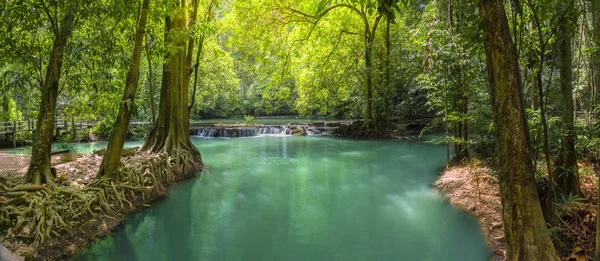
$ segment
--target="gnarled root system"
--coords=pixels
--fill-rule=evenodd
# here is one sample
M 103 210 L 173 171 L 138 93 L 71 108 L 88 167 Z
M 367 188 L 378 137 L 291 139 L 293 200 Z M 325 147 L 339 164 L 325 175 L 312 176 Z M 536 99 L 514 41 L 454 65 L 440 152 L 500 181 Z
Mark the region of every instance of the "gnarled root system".
M 194 174 L 201 167 L 190 153 L 182 150 L 175 153 L 170 157 L 165 153 L 155 154 L 140 154 L 124 159 L 118 175 L 113 179 L 100 179 L 94 180 L 86 186 L 81 187 L 71 186 L 62 186 L 54 188 L 44 185 L 23 184 L 21 179 L 14 179 L 4 178 L 0 179 L 0 228 L 8 230 L 7 237 L 13 237 L 29 243 L 35 248 L 39 247 L 49 238 L 60 235 L 74 227 L 84 220 L 101 212 L 109 213 L 121 209 L 134 209 L 136 205 L 145 203 L 146 198 L 165 194 L 167 186 L 174 181 Z

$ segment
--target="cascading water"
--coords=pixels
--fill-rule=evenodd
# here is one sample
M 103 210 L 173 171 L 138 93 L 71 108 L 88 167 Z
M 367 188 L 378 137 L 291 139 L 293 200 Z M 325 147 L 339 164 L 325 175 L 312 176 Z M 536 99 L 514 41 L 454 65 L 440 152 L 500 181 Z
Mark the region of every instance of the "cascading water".
M 293 135 L 293 129 L 302 129 L 308 134 L 313 132 L 308 132 L 306 127 L 294 126 L 293 128 L 283 125 L 267 125 L 269 126 L 246 127 L 208 127 L 196 128 L 191 131 L 192 136 L 207 138 L 220 137 L 229 138 L 246 137 L 250 137 L 268 135 Z
M 225 138 L 251 137 L 260 136 L 278 136 L 301 135 L 299 136 L 308 135 L 329 135 L 333 129 L 339 128 L 336 126 L 328 126 L 325 124 L 314 125 L 302 124 L 274 125 L 262 125 L 253 127 L 241 126 L 222 126 L 200 127 L 193 128 L 190 132 L 191 136 L 206 138 L 220 137 Z

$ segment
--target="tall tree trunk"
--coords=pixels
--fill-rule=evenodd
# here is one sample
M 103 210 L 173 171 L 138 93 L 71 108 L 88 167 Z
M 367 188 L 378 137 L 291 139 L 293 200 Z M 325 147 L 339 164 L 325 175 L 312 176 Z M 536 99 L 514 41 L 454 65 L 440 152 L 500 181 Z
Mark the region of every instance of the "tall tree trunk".
M 370 123 L 373 118 L 372 105 L 373 94 L 372 87 L 373 83 L 372 76 L 373 69 L 372 60 L 372 47 L 373 43 L 369 36 L 365 36 L 365 56 L 366 78 L 366 104 L 365 117 L 367 121 L 368 127 L 372 123 Z M 369 31 L 367 27 L 366 34 L 369 35 Z
M 139 22 L 136 33 L 133 52 L 129 70 L 126 79 L 124 93 L 122 100 L 120 103 L 118 116 L 115 121 L 113 131 L 110 137 L 106 152 L 104 156 L 97 175 L 99 177 L 113 178 L 120 165 L 121 153 L 123 148 L 135 101 L 135 97 L 139 80 L 141 57 L 144 39 L 147 17 L 149 6 L 149 0 L 144 0 L 141 9 Z
M 507 250 L 507 260 L 552 261 L 559 259 L 548 234 L 543 232 L 546 228 L 539 201 L 535 181 L 523 118 L 523 106 L 515 47 L 512 41 L 502 0 L 480 0 L 478 4 L 479 11 L 484 23 L 484 44 L 486 52 L 488 79 L 491 90 L 495 129 L 501 173 L 500 178 L 503 218 Z
M 153 76 L 152 57 L 150 51 L 149 43 L 150 43 L 149 35 L 147 35 L 146 40 L 146 54 L 148 62 L 148 74 L 149 92 L 149 96 L 151 111 L 151 116 L 152 118 L 151 121 L 153 125 L 155 122 L 156 117 L 155 108 L 154 93 Z
M 455 149 L 454 153 L 453 162 L 460 162 L 470 157 L 467 144 L 468 136 L 468 122 L 466 119 L 468 111 L 468 102 L 466 97 L 463 97 L 459 104 L 456 108 L 458 109 L 460 114 L 463 119 L 456 122 L 458 126 L 458 130 L 454 136 L 460 139 L 460 141 L 455 143 Z
M 71 130 L 72 134 L 71 141 L 75 139 L 76 137 L 76 130 L 74 116 L 72 116 L 71 119 Z
M 201 35 L 198 40 L 198 49 L 196 53 L 196 62 L 193 69 L 194 75 L 193 91 L 191 97 L 190 105 L 188 107 L 188 116 L 195 104 L 195 99 L 197 90 L 198 76 L 198 71 L 200 59 L 203 49 L 205 35 Z M 208 19 L 213 16 L 213 9 L 215 6 L 217 0 L 211 0 L 206 10 L 205 17 L 204 15 L 203 19 Z M 191 26 L 196 22 L 199 4 L 199 1 L 194 1 L 193 4 L 194 11 L 190 25 Z M 188 58 L 190 59 L 193 52 L 188 54 Z M 190 42 L 194 40 L 190 39 Z M 194 50 L 191 47 L 190 50 Z M 191 59 L 190 64 L 191 66 Z
M 538 96 L 540 85 L 538 81 L 537 72 L 536 74 L 537 67 L 536 69 L 534 64 L 534 68 L 532 71 L 532 75 L 531 94 L 532 100 L 531 107 L 534 111 L 539 109 L 539 98 Z
M 593 34 L 592 38 L 594 42 L 595 50 L 592 61 L 593 66 L 594 84 L 595 94 L 597 94 L 600 89 L 600 37 L 600 3 L 596 0 L 591 0 L 592 4 L 593 25 L 594 27 Z M 596 260 L 600 260 L 600 222 L 596 221 L 596 247 L 595 254 Z M 597 213 L 600 213 L 600 196 L 598 199 L 598 203 Z M 598 192 L 600 193 L 600 180 L 598 183 L 599 188 Z M 596 99 L 599 97 L 594 97 L 592 98 Z
M 538 87 L 539 88 L 540 88 L 540 84 L 538 81 L 537 73 L 536 72 L 537 68 L 537 64 L 534 62 L 532 66 L 532 74 L 531 95 L 531 107 L 534 111 L 539 109 Z M 533 32 L 535 29 L 535 23 L 532 21 L 530 24 L 530 30 Z
M 365 114 L 367 121 L 367 128 L 371 129 L 372 125 L 372 120 L 374 119 L 373 110 L 373 68 L 372 55 L 375 36 L 377 31 L 377 27 L 380 20 L 384 15 L 380 14 L 376 17 L 372 29 L 368 27 L 368 22 L 365 22 L 365 58 L 366 80 L 366 103 L 367 101 Z M 366 21 L 366 17 L 362 18 Z M 377 109 L 375 112 L 377 113 Z
M 167 117 L 170 113 L 170 97 L 171 93 L 169 85 L 169 81 L 171 72 L 169 64 L 169 55 L 167 52 L 164 57 L 162 72 L 160 93 L 158 115 L 148 136 L 142 148 L 143 151 L 160 152 L 164 146 L 170 123 L 167 119 Z M 170 22 L 169 18 L 165 18 L 165 30 L 164 41 L 168 43 L 168 38 L 170 27 Z
M 389 89 L 390 87 L 391 89 L 391 67 L 390 69 L 391 63 L 391 38 L 390 29 L 391 31 L 390 25 L 391 23 L 389 15 L 387 15 L 386 18 L 385 44 L 386 48 L 385 67 L 385 87 Z
M 196 56 L 196 62 L 194 66 L 194 77 L 193 88 L 192 86 L 193 91 L 191 97 L 190 105 L 188 107 L 188 114 L 189 114 L 194 106 L 197 89 L 198 77 L 198 71 L 201 54 L 203 49 L 204 37 L 203 35 L 198 41 L 198 50 Z
M 573 98 L 572 63 L 571 42 L 573 34 L 570 28 L 572 23 L 572 11 L 567 11 L 569 12 L 559 26 L 559 40 L 560 58 L 559 56 L 560 70 L 561 102 L 562 108 L 562 122 L 563 126 L 562 130 L 561 147 L 559 154 L 556 160 L 556 167 L 552 173 L 558 192 L 563 194 L 567 197 L 571 195 L 576 196 L 582 195 L 580 188 L 577 166 L 577 157 L 575 149 L 574 110 Z
M 554 192 L 554 181 L 552 178 L 552 163 L 550 157 L 548 127 L 546 119 L 546 108 L 548 97 L 544 97 L 542 76 L 544 67 L 544 58 L 546 50 L 546 46 L 547 42 L 544 37 L 542 30 L 538 30 L 542 27 L 536 8 L 531 5 L 528 6 L 533 10 L 533 18 L 535 23 L 533 28 L 537 27 L 539 49 L 539 55 L 538 59 L 534 65 L 534 70 L 533 71 L 537 80 L 538 88 L 537 87 L 538 99 L 538 105 L 540 109 L 541 122 L 540 127 L 543 134 L 542 136 L 544 156 L 546 165 L 546 171 L 549 175 L 553 199 L 555 201 L 556 195 Z M 554 216 L 546 216 L 546 222 L 553 223 Z M 551 79 L 552 81 L 552 70 L 551 70 L 546 92 L 547 95 L 550 84 Z M 537 167 L 537 153 L 538 146 L 536 146 L 536 152 L 534 162 L 535 166 L 534 171 Z M 555 211 L 551 212 L 555 214 Z
M 596 241 L 595 258 L 596 260 L 600 260 L 600 223 L 597 218 L 596 225 L 596 238 L 595 236 Z M 597 201 L 597 213 L 600 213 L 600 196 Z M 597 183 L 598 189 L 599 196 L 600 194 L 600 178 Z M 598 172 L 598 170 L 595 171 Z
M 75 3 L 70 3 L 67 11 L 63 19 L 59 30 L 55 32 L 55 36 L 44 83 L 42 87 L 42 98 L 36 126 L 30 164 L 27 172 L 25 176 L 25 182 L 37 184 L 46 183 L 52 187 L 56 186 L 50 169 L 51 163 L 51 145 L 54 128 L 55 107 L 58 95 L 58 90 L 65 48 L 72 31 L 75 18 Z
M 161 92 L 158 117 L 142 149 L 151 152 L 165 152 L 177 161 L 182 160 L 188 166 L 190 162 L 196 168 L 202 168 L 202 161 L 200 153 L 192 144 L 189 135 L 189 116 L 187 112 L 188 101 L 187 92 L 189 77 L 189 72 L 187 64 L 187 52 L 193 51 L 186 48 L 186 40 L 175 36 L 188 29 L 186 23 L 187 19 L 185 1 L 179 2 L 178 14 L 172 18 L 166 17 L 166 28 L 167 34 L 164 36 L 168 46 L 175 46 L 177 51 L 167 54 L 163 68 L 163 72 Z
M 593 66 L 593 78 L 594 76 L 593 82 L 595 93 L 594 101 L 598 99 L 598 93 L 600 90 L 600 2 L 596 0 L 591 0 L 592 4 L 593 28 L 593 34 L 592 38 L 594 42 L 595 49 L 592 60 Z

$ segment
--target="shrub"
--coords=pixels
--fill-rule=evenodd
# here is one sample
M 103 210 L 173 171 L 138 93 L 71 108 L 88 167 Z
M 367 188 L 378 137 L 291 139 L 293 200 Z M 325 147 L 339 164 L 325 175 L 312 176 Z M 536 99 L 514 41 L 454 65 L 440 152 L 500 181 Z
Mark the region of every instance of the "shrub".
M 142 123 L 138 125 L 131 125 L 130 123 L 126 137 L 127 140 L 144 140 L 147 136 L 150 131 L 151 127 L 152 127 L 150 123 Z
M 109 138 L 113 130 L 114 119 L 111 117 L 105 117 L 107 118 L 103 118 L 100 122 L 96 123 L 94 127 L 93 128 L 93 132 L 99 139 L 106 140 Z
M 245 124 L 249 125 L 253 125 L 255 124 L 255 120 L 254 116 L 250 115 L 244 115 L 245 123 Z

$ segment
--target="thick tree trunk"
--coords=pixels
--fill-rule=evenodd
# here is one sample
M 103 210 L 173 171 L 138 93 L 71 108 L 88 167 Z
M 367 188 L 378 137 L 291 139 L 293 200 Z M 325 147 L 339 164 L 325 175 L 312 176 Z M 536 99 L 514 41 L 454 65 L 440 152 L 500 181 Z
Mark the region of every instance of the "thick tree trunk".
M 503 3 L 501 0 L 481 0 L 478 4 L 479 12 L 484 22 L 484 44 L 486 52 L 489 85 L 491 89 L 493 110 L 501 173 L 500 178 L 500 185 L 507 251 L 507 260 L 511 261 L 516 260 L 542 261 L 559 260 L 549 236 L 545 231 L 545 225 L 536 188 L 535 179 L 523 119 L 523 107 L 517 61 L 515 57 L 515 48 L 511 38 Z
M 597 219 L 596 224 L 596 243 L 595 256 L 596 260 L 600 260 L 600 223 Z M 597 201 L 597 213 L 600 213 L 600 196 Z M 598 195 L 600 195 L 600 178 L 597 183 L 598 187 Z M 596 175 L 598 175 L 598 170 L 596 170 Z
M 25 182 L 37 184 L 46 183 L 51 186 L 56 186 L 50 169 L 51 163 L 51 145 L 54 128 L 54 124 L 55 110 L 58 93 L 58 89 L 60 78 L 65 47 L 71 34 L 75 16 L 74 4 L 71 3 L 67 12 L 63 18 L 59 31 L 55 32 L 55 36 L 44 83 L 42 87 L 42 98 L 35 131 L 30 164 L 27 172 L 25 176 Z
M 574 111 L 573 96 L 572 92 L 573 88 L 571 41 L 573 33 L 569 27 L 571 27 L 572 15 L 567 15 L 564 20 L 559 26 L 559 42 L 560 56 L 559 60 L 560 66 L 560 76 L 561 96 L 563 132 L 561 140 L 561 148 L 558 156 L 556 160 L 556 167 L 552 173 L 554 182 L 559 193 L 563 194 L 567 197 L 571 195 L 576 196 L 582 195 L 580 189 L 578 172 L 577 167 L 577 157 L 575 149 Z
M 110 137 L 106 152 L 104 156 L 97 175 L 98 177 L 113 178 L 120 165 L 121 155 L 135 102 L 135 97 L 139 80 L 141 56 L 144 39 L 147 17 L 149 6 L 149 0 L 144 0 L 141 9 L 139 22 L 136 33 L 133 52 L 129 70 L 126 78 L 124 95 L 120 103 L 118 116 L 116 118 L 113 131 Z
M 169 129 L 170 122 L 168 121 L 166 116 L 170 114 L 170 90 L 169 86 L 170 72 L 169 64 L 167 62 L 169 57 L 165 57 L 163 65 L 161 81 L 161 90 L 160 94 L 158 115 L 154 123 L 149 135 L 142 148 L 142 150 L 146 151 L 159 152 L 164 146 L 165 138 Z
M 152 130 L 142 149 L 151 152 L 165 152 L 172 157 L 179 159 L 185 153 L 189 153 L 192 158 L 184 159 L 199 167 L 203 166 L 200 153 L 192 144 L 189 135 L 189 114 L 187 113 L 188 105 L 188 90 L 189 72 L 187 64 L 187 52 L 193 52 L 186 47 L 186 39 L 181 39 L 181 37 L 173 37 L 173 35 L 187 29 L 186 24 L 187 18 L 185 5 L 185 1 L 181 1 L 179 11 L 181 13 L 175 17 L 166 19 L 166 40 L 169 46 L 177 46 L 176 52 L 169 53 L 165 58 L 163 72 L 160 103 L 159 106 L 159 114 L 156 122 L 153 126 Z
M 596 0 L 591 0 L 592 4 L 592 9 L 594 28 L 593 34 L 592 38 L 594 42 L 596 47 L 600 47 L 600 3 Z M 595 94 L 597 95 L 598 91 L 600 88 L 600 49 L 596 49 L 592 60 L 593 66 L 594 84 Z M 596 221 L 596 247 L 595 254 L 596 260 L 600 260 L 600 222 Z M 598 202 L 598 213 L 600 213 L 600 196 Z M 598 192 L 600 193 L 600 180 L 598 184 L 599 188 Z M 597 96 L 592 98 L 597 99 Z

